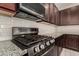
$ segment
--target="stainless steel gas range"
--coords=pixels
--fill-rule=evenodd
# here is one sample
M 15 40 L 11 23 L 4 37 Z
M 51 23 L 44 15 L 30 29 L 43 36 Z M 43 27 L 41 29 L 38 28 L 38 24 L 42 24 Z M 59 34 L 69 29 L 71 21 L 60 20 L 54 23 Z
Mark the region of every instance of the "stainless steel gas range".
M 55 42 L 54 38 L 53 38 L 50 36 L 38 35 L 39 31 L 38 28 L 34 28 L 20 27 L 13 27 L 12 29 L 13 37 L 12 42 L 16 44 L 17 46 L 23 50 L 27 49 L 27 53 L 24 54 L 24 56 L 57 56 L 57 52 L 55 44 Z

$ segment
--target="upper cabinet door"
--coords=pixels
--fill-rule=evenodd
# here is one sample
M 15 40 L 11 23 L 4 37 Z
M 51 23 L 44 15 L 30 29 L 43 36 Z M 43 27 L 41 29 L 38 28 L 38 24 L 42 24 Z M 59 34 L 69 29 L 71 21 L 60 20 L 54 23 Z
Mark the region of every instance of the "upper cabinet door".
M 59 25 L 59 13 L 58 9 L 55 4 L 51 3 L 50 4 L 50 17 L 49 17 L 50 19 L 50 23 L 57 25 Z
M 70 14 L 70 10 L 64 10 L 60 12 L 61 14 L 60 13 L 61 17 L 61 25 L 66 25 L 70 24 L 71 20 Z
M 75 7 L 70 8 L 60 11 L 60 13 L 61 25 L 79 25 L 79 6 L 75 6 Z
M 16 11 L 16 5 L 13 3 L 0 3 L 0 8 L 4 8 L 9 10 Z
M 55 16 L 54 10 L 55 6 L 54 8 L 54 4 L 50 3 L 50 23 L 54 23 L 53 24 L 55 23 L 54 17 L 55 19 L 54 14 Z
M 70 24 L 74 25 L 78 24 L 79 26 L 79 6 L 75 6 L 75 7 L 70 8 L 70 14 L 71 20 Z
M 16 13 L 16 9 L 17 11 L 16 6 L 16 4 L 14 3 L 0 3 L 0 14 L 1 14 L 9 16 L 14 16 Z
M 45 9 L 45 21 L 48 22 L 50 21 L 50 4 L 49 3 L 45 3 L 44 5 Z
M 60 25 L 60 22 L 59 19 L 60 21 L 59 16 L 59 11 L 55 4 L 54 5 L 54 22 L 56 25 Z
M 44 20 L 50 23 L 58 25 L 59 23 L 59 13 L 58 8 L 54 5 L 56 4 L 51 3 L 47 3 L 46 5 L 45 3 L 45 17 L 46 19 Z

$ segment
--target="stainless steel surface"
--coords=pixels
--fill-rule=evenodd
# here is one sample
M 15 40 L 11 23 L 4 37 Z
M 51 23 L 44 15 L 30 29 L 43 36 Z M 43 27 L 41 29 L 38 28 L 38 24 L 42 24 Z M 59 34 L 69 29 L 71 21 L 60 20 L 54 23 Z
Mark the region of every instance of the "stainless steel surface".
M 42 56 L 46 56 L 44 55 L 49 54 L 49 51 L 51 53 L 50 50 L 54 49 L 54 44 L 51 48 L 41 55 Z M 53 55 L 49 55 L 51 56 Z
M 47 40 L 46 45 L 49 46 L 50 44 L 49 40 L 48 42 Z
M 28 52 L 30 56 L 34 56 L 32 55 L 39 56 L 48 54 L 51 49 L 53 49 L 54 45 L 54 41 L 53 40 L 51 44 L 50 42 L 46 40 L 46 41 L 42 41 L 30 48 L 28 48 Z M 45 43 L 47 42 L 47 46 Z M 51 53 L 51 52 L 50 51 L 50 53 Z
M 33 14 L 36 15 L 41 18 L 45 16 L 39 14 L 39 13 L 33 11 L 23 6 L 21 2 L 20 4 L 20 8 L 24 10 Z
M 38 46 L 36 47 L 34 47 L 34 51 L 37 53 L 38 52 L 40 52 L 40 50 Z
M 49 43 L 54 43 L 56 41 L 53 39 L 49 41 L 51 42 Z
M 27 54 L 28 54 L 28 56 L 34 56 L 34 55 L 37 55 L 38 56 L 38 54 L 41 55 L 40 53 L 44 54 L 45 53 L 50 50 L 49 49 L 53 46 L 53 43 L 55 42 L 53 38 L 49 36 L 38 35 L 38 29 L 37 28 L 25 28 L 25 27 L 17 27 L 18 30 L 17 31 L 15 30 L 16 29 L 16 26 L 14 30 L 14 34 L 13 34 L 13 37 L 14 39 L 12 41 L 17 41 L 15 43 L 18 43 L 18 44 L 16 44 L 18 47 L 20 47 L 21 49 L 24 49 L 24 50 L 27 49 Z M 18 32 L 18 35 L 16 35 L 17 33 L 15 35 L 15 32 Z M 36 33 L 28 33 L 28 32 L 36 32 Z M 22 33 L 21 35 L 20 33 Z M 29 34 L 27 35 L 27 33 Z M 19 32 L 18 31 L 19 31 Z
M 44 9 L 45 11 L 45 9 L 41 3 L 19 3 L 19 7 L 18 11 L 15 16 L 16 17 L 22 18 L 28 20 L 39 22 L 40 22 L 46 18 L 44 17 L 45 15 Z M 31 8 L 30 6 L 31 4 Z M 29 4 L 30 4 L 30 5 L 29 6 Z M 32 6 L 32 4 L 33 4 L 33 5 Z M 35 5 L 36 4 L 38 5 Z M 34 8 L 33 9 L 33 7 L 34 7 Z M 39 9 L 40 8 L 42 9 Z M 38 11 L 38 12 L 37 13 L 37 11 Z
M 32 34 L 37 33 L 39 32 L 38 28 L 34 28 L 26 27 L 12 27 L 12 34 L 14 35 L 27 34 L 31 34 L 34 33 Z
M 42 44 L 40 45 L 39 46 L 40 49 L 44 49 L 46 47 Z

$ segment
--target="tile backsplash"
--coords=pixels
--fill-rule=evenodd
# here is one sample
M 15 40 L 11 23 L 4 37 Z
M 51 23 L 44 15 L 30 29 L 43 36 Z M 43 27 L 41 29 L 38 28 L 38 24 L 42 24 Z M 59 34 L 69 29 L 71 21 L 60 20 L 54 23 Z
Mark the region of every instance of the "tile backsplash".
M 13 17 L 1 16 L 0 17 L 0 41 L 7 40 L 11 40 L 12 38 L 12 27 L 34 27 L 39 28 L 39 34 L 41 35 L 45 35 L 50 36 L 50 35 L 54 37 L 57 37 L 63 34 L 75 34 L 79 35 L 79 25 L 63 26 L 57 26 L 53 24 L 45 23 L 47 22 L 42 22 L 38 23 L 34 21 L 31 21 L 23 19 Z
M 56 25 L 51 24 L 43 22 L 37 23 L 33 21 L 26 20 L 18 18 L 10 17 L 4 16 L 0 16 L 0 41 L 7 40 L 11 40 L 12 38 L 12 27 L 34 27 L 39 28 L 39 34 L 44 35 L 50 35 L 55 36 L 56 32 Z
M 79 35 L 79 25 L 72 25 L 68 26 L 60 26 L 58 27 L 58 31 L 64 34 L 74 34 Z

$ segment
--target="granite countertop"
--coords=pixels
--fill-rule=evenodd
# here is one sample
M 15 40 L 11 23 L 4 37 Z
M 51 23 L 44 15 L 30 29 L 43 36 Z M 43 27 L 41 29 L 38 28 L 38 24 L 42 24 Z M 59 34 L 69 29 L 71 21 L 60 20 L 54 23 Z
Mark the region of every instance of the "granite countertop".
M 9 40 L 5 41 L 1 41 L 0 44 L 0 56 L 21 56 L 26 53 L 27 53 L 27 49 L 23 50 L 22 50 Z

